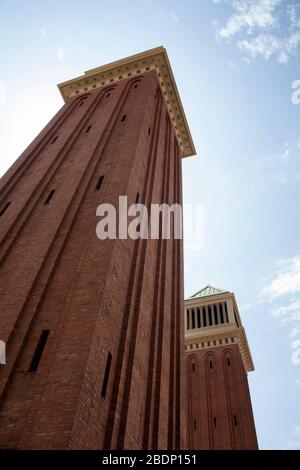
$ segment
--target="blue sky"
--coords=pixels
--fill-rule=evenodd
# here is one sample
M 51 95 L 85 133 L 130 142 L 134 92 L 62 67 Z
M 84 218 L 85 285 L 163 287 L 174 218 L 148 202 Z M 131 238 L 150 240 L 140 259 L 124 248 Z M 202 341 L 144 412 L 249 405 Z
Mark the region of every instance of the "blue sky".
M 292 103 L 292 82 L 300 78 L 300 2 L 289 0 L 217 0 L 186 1 L 141 0 L 126 2 L 117 0 L 113 2 L 86 0 L 44 1 L 0 0 L 0 175 L 6 170 L 59 108 L 63 104 L 55 84 L 79 75 L 89 69 L 163 44 L 167 49 L 198 153 L 196 157 L 183 161 L 185 203 L 204 204 L 204 245 L 196 251 L 186 242 L 185 257 L 185 293 L 189 295 L 209 283 L 234 292 L 241 310 L 256 368 L 249 378 L 260 447 L 264 449 L 300 449 L 300 250 L 299 242 L 300 146 L 299 124 L 300 106 Z

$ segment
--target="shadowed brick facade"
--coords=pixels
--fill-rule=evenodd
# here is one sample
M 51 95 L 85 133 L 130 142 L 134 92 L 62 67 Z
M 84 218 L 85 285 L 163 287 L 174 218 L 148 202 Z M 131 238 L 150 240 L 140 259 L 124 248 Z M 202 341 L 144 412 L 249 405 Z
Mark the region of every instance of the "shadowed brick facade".
M 185 321 L 187 394 L 188 448 L 192 449 L 229 450 L 254 450 L 258 448 L 254 421 L 247 377 L 247 372 L 254 369 L 252 359 L 234 295 L 211 286 L 208 286 L 185 301 Z
M 128 195 L 128 203 L 181 203 L 181 157 L 194 154 L 194 150 L 170 66 L 164 48 L 159 48 L 92 71 L 59 87 L 66 103 L 3 177 L 0 184 L 0 339 L 6 342 L 8 364 L 0 366 L 0 448 L 21 449 L 152 449 L 178 449 L 186 446 L 185 387 L 183 372 L 184 336 L 183 315 L 183 268 L 181 240 L 99 240 L 96 235 L 96 208 L 101 203 L 118 204 L 118 195 Z

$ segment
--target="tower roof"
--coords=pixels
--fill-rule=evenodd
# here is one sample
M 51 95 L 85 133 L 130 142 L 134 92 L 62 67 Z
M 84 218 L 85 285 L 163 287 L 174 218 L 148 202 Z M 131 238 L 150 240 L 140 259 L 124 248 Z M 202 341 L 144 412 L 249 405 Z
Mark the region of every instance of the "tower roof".
M 157 76 L 172 124 L 173 124 L 176 137 L 180 150 L 180 157 L 186 157 L 195 155 L 196 151 L 183 108 L 175 80 L 168 57 L 166 49 L 161 46 L 90 70 L 89 70 L 79 77 L 69 80 L 58 85 L 61 94 L 65 102 L 78 95 L 116 83 L 121 80 L 131 78 L 151 71 L 155 71 Z
M 228 291 L 218 288 L 209 284 L 203 288 L 199 291 L 192 295 L 193 296 L 188 297 L 188 299 L 193 299 L 205 297 L 214 295 L 223 294 L 227 292 L 229 292 Z

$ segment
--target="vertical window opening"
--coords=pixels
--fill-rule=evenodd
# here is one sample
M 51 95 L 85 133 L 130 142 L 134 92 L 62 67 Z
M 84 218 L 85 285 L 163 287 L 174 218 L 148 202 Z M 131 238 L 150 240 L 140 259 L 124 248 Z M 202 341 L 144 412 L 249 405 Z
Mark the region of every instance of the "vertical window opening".
M 148 130 L 148 134 L 150 137 L 151 131 L 151 127 L 149 127 Z
M 92 125 L 89 125 L 86 130 L 85 132 L 86 134 L 89 133 L 89 132 L 92 127 Z
M 104 399 L 106 396 L 107 389 L 109 378 L 111 366 L 112 359 L 112 355 L 110 351 L 108 353 L 106 365 L 105 370 L 102 387 L 101 394 L 101 395 Z
M 213 308 L 214 312 L 214 316 L 215 324 L 218 324 L 218 318 L 217 311 L 217 307 L 214 303 Z
M 217 420 L 215 416 L 214 418 L 214 426 L 216 429 L 217 425 Z
M 138 85 L 137 82 L 134 86 L 135 90 L 136 89 Z
M 5 213 L 9 206 L 10 206 L 11 202 L 7 202 L 6 204 L 0 212 L 0 217 Z
M 228 367 L 231 367 L 231 362 L 229 356 L 227 359 L 227 363 Z
M 201 326 L 200 310 L 198 307 L 197 312 L 197 316 L 198 328 L 202 327 Z
M 208 306 L 208 311 L 209 325 L 210 327 L 212 324 L 212 315 L 211 308 L 212 307 Z
M 97 184 L 95 190 L 98 190 L 96 191 L 100 190 L 101 187 L 103 182 L 104 176 L 100 176 L 98 179 Z
M 212 369 L 213 369 L 213 363 L 211 359 L 209 362 L 209 368 Z
M 49 334 L 50 330 L 43 330 L 40 336 L 39 341 L 36 348 L 30 365 L 28 371 L 29 372 L 35 373 L 37 370 L 47 341 Z
M 194 430 L 197 430 L 197 422 L 195 418 L 194 421 Z
M 238 416 L 234 415 L 234 425 L 237 426 L 238 424 L 237 417 Z
M 227 302 L 224 302 L 225 310 L 225 315 L 226 321 L 228 324 L 229 320 L 228 311 L 227 306 Z
M 53 196 L 55 192 L 55 190 L 51 190 L 47 198 L 46 199 L 44 205 L 45 203 L 45 205 L 49 203 Z
M 223 308 L 222 304 L 219 304 L 219 308 L 221 321 L 222 325 L 224 322 L 224 317 Z
M 192 371 L 195 372 L 195 363 L 192 363 Z
M 57 141 L 58 137 L 59 136 L 55 136 L 51 142 L 51 144 L 53 144 Z
M 207 315 L 206 311 L 206 307 L 203 307 L 203 323 L 205 328 L 207 325 L 207 319 L 206 315 Z
M 189 311 L 187 308 L 186 312 L 187 318 L 187 330 L 191 329 L 190 328 L 190 320 Z
M 110 92 L 106 94 L 106 98 L 108 98 L 110 96 Z
M 121 122 L 124 122 L 126 119 L 127 115 L 125 113 L 122 117 Z
M 139 193 L 138 191 L 136 195 L 135 203 L 136 205 L 139 201 Z
M 196 328 L 195 327 L 195 313 L 193 308 L 192 310 L 192 329 Z

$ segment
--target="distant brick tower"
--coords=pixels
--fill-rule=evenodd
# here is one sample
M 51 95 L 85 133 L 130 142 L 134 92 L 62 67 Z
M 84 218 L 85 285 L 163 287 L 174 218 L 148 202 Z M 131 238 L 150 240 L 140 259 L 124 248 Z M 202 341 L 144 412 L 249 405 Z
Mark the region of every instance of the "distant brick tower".
M 247 372 L 255 369 L 252 360 L 244 329 L 242 325 L 234 294 L 216 288 L 212 286 L 207 286 L 185 301 L 185 325 L 186 353 L 188 420 L 188 449 L 230 449 L 234 450 L 243 449 L 257 449 L 258 447 L 252 408 L 247 379 Z
M 0 365 L 0 447 L 19 449 L 140 449 L 178 449 L 185 446 L 184 387 L 182 365 L 184 350 L 182 240 L 100 239 L 96 238 L 96 208 L 101 203 L 118 204 L 118 195 L 127 195 L 129 205 L 138 201 L 148 206 L 152 203 L 181 203 L 181 158 L 195 154 L 193 144 L 165 49 L 161 47 L 88 71 L 82 76 L 59 85 L 65 104 L 0 181 L 0 339 L 6 343 L 7 365 Z

